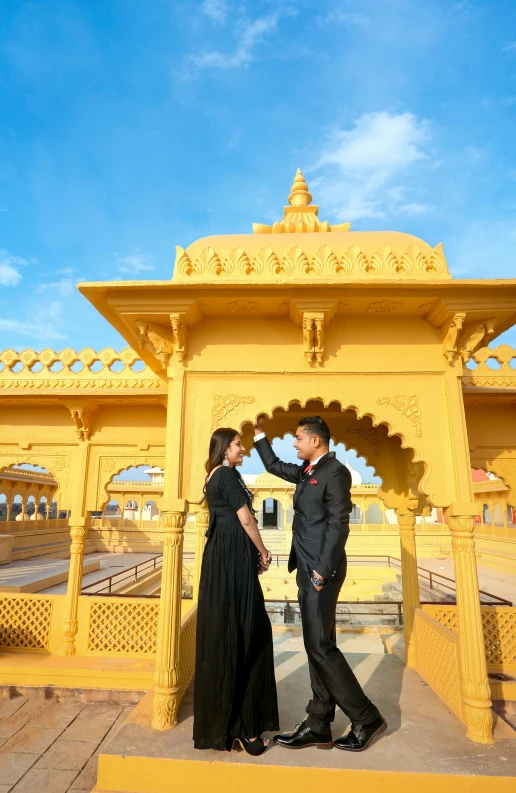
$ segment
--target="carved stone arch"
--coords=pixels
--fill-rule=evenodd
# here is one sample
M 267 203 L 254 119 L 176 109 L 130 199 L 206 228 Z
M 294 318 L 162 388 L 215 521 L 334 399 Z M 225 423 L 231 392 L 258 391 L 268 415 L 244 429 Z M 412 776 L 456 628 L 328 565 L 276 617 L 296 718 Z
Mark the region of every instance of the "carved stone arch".
M 46 452 L 41 454 L 32 452 L 28 454 L 24 454 L 17 450 L 0 452 L 0 475 L 4 471 L 13 466 L 17 466 L 25 464 L 35 465 L 46 469 L 53 477 L 57 484 L 57 488 L 52 497 L 59 505 L 62 501 L 62 508 L 66 509 L 70 508 L 67 502 L 68 496 L 68 485 L 69 459 L 68 455 L 60 455 L 50 454 Z M 8 462 L 6 460 L 10 458 Z
M 109 485 L 118 474 L 127 469 L 144 465 L 150 467 L 158 466 L 164 469 L 164 455 L 160 456 L 148 455 L 140 456 L 136 453 L 129 452 L 125 455 L 104 455 L 100 453 L 93 461 L 93 469 L 94 483 L 91 491 L 88 495 L 88 511 L 102 511 L 111 499 L 108 489 Z M 120 503 L 125 498 L 125 494 L 121 494 L 120 498 L 116 499 Z
M 252 448 L 252 426 L 260 416 L 264 416 L 264 426 L 270 438 L 282 437 L 293 431 L 291 414 L 317 412 L 333 410 L 331 425 L 333 433 L 332 438 L 336 443 L 341 442 L 358 453 L 383 481 L 379 489 L 379 496 L 387 509 L 406 505 L 420 512 L 425 506 L 442 506 L 435 503 L 426 485 L 428 477 L 428 466 L 421 456 L 418 446 L 409 442 L 405 433 L 398 423 L 395 416 L 387 418 L 380 409 L 375 406 L 375 411 L 361 409 L 357 404 L 334 397 L 329 398 L 316 394 L 305 399 L 291 399 L 282 403 L 276 402 L 263 410 L 256 399 L 254 418 L 239 422 L 245 448 Z M 347 429 L 348 425 L 354 428 L 374 429 L 379 442 L 376 447 L 371 442 L 371 436 L 357 434 L 349 435 L 333 428 L 338 414 L 347 418 L 341 424 Z M 417 493 L 409 483 L 409 479 L 417 475 Z

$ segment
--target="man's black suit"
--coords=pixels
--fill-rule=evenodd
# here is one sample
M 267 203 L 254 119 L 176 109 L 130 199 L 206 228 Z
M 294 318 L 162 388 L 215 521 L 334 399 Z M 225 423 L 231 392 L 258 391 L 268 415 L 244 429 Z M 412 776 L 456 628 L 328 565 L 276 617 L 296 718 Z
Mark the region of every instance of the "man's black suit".
M 306 464 L 283 463 L 275 454 L 267 438 L 255 441 L 256 448 L 267 471 L 287 481 L 295 483 L 293 536 L 288 568 L 290 573 L 297 568 L 298 596 L 302 621 L 304 643 L 308 658 L 313 696 L 306 709 L 308 716 L 306 723 L 315 732 L 326 736 L 331 734 L 330 724 L 334 720 L 336 704 L 342 709 L 355 725 L 371 724 L 379 716 L 379 712 L 366 696 L 344 657 L 336 644 L 335 616 L 337 599 L 346 576 L 346 560 L 345 545 L 349 531 L 349 518 L 352 508 L 350 495 L 351 477 L 349 470 L 337 460 L 335 454 L 330 452 L 320 459 L 310 474 L 302 475 Z M 328 581 L 319 592 L 310 581 L 313 570 Z

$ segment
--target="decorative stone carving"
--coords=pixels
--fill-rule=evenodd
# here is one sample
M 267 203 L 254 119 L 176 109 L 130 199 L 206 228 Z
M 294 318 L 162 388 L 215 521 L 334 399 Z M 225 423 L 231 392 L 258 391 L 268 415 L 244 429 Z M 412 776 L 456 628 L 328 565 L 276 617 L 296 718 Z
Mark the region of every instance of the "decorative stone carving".
M 173 343 L 176 355 L 179 361 L 183 362 L 186 352 L 186 331 L 184 319 L 184 315 L 180 313 L 172 313 L 170 316 L 173 338 Z
M 227 309 L 229 313 L 240 314 L 249 314 L 258 307 L 259 303 L 243 300 L 238 300 L 227 303 Z
M 398 260 L 390 247 L 386 245 L 382 245 L 378 249 L 372 256 L 370 260 L 366 265 L 364 269 L 366 273 L 373 273 L 378 274 L 385 269 L 397 272 Z
M 457 345 L 457 349 L 461 356 L 464 364 L 468 362 L 475 350 L 484 345 L 486 345 L 494 333 L 496 323 L 496 319 L 490 319 L 485 322 L 466 329 L 461 333 L 459 341 Z
M 91 422 L 87 412 L 84 408 L 69 407 L 71 417 L 75 424 L 77 436 L 80 441 L 89 440 L 91 432 Z
M 234 271 L 238 273 L 242 273 L 247 275 L 252 268 L 252 266 L 248 256 L 241 247 L 236 247 L 231 250 L 224 263 L 225 273 L 228 274 Z
M 457 358 L 457 340 L 467 314 L 460 312 L 454 314 L 443 341 L 443 353 L 450 364 Z
M 367 312 L 372 313 L 379 315 L 385 315 L 395 313 L 402 304 L 403 303 L 390 300 L 384 300 L 371 303 L 368 307 Z
M 360 249 L 358 245 L 354 244 L 347 248 L 346 252 L 341 258 L 339 264 L 339 269 L 336 271 L 344 274 L 349 274 L 353 271 L 360 271 L 367 272 L 367 259 Z
M 377 434 L 375 428 L 353 428 L 348 430 L 348 435 L 356 435 L 360 437 L 368 443 L 372 447 L 375 458 L 380 456 L 380 451 Z
M 301 170 L 298 168 L 288 199 L 290 206 L 285 207 L 283 219 L 270 226 L 263 224 L 253 224 L 253 230 L 255 234 L 321 232 L 349 231 L 350 224 L 346 223 L 334 226 L 330 226 L 327 221 L 321 222 L 318 218 L 318 207 L 311 204 L 312 197 L 309 191 Z
M 244 404 L 251 404 L 255 402 L 255 398 L 251 396 L 243 396 L 231 394 L 226 396 L 216 395 L 214 398 L 214 404 L 212 410 L 212 424 L 211 431 L 213 432 L 222 422 L 225 417 L 239 405 Z
M 144 348 L 145 344 L 149 344 L 153 350 L 161 364 L 163 369 L 165 369 L 172 354 L 174 349 L 174 338 L 173 333 L 162 326 L 157 326 L 138 319 L 136 322 L 139 334 L 137 338 L 137 342 L 140 349 Z
M 418 395 L 405 396 L 400 395 L 389 397 L 377 397 L 377 403 L 384 405 L 391 405 L 399 411 L 414 424 L 416 437 L 421 437 L 423 434 L 421 411 L 418 405 Z

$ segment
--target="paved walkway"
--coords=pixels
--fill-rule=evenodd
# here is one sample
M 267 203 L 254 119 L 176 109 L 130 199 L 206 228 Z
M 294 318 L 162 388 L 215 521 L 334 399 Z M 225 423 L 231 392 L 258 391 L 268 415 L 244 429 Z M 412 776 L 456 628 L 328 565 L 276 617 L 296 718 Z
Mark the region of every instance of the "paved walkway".
M 100 569 L 94 572 L 84 575 L 82 584 L 83 588 L 107 577 L 121 572 L 144 562 L 152 558 L 160 553 L 158 548 L 156 552 L 146 553 L 126 553 L 122 554 L 106 552 L 86 554 L 84 558 L 85 562 L 90 561 L 95 561 L 100 562 Z M 44 594 L 62 594 L 66 593 L 67 583 L 65 582 L 40 591 Z
M 477 563 L 478 576 L 480 589 L 508 600 L 516 606 L 516 575 L 483 566 Z M 418 565 L 425 568 L 455 579 L 454 564 L 452 559 L 443 560 L 432 558 L 418 558 Z
M 98 755 L 103 746 L 115 735 L 134 705 L 58 702 L 36 697 L 27 698 L 20 696 L 0 702 L 0 793 L 73 793 L 90 793 L 96 783 Z

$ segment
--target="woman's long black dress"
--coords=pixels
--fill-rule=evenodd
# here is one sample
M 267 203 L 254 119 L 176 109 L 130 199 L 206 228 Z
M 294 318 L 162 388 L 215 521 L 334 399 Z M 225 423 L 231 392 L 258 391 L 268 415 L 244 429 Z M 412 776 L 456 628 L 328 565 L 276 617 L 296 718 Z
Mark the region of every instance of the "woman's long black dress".
M 198 604 L 196 658 L 194 685 L 194 744 L 197 749 L 225 750 L 228 736 L 252 738 L 266 731 L 279 729 L 276 686 L 274 673 L 272 632 L 258 576 L 258 552 L 242 526 L 236 513 L 244 504 L 250 504 L 249 495 L 239 473 L 232 467 L 220 467 L 211 477 L 206 488 L 206 499 L 210 513 L 208 537 L 202 564 Z

